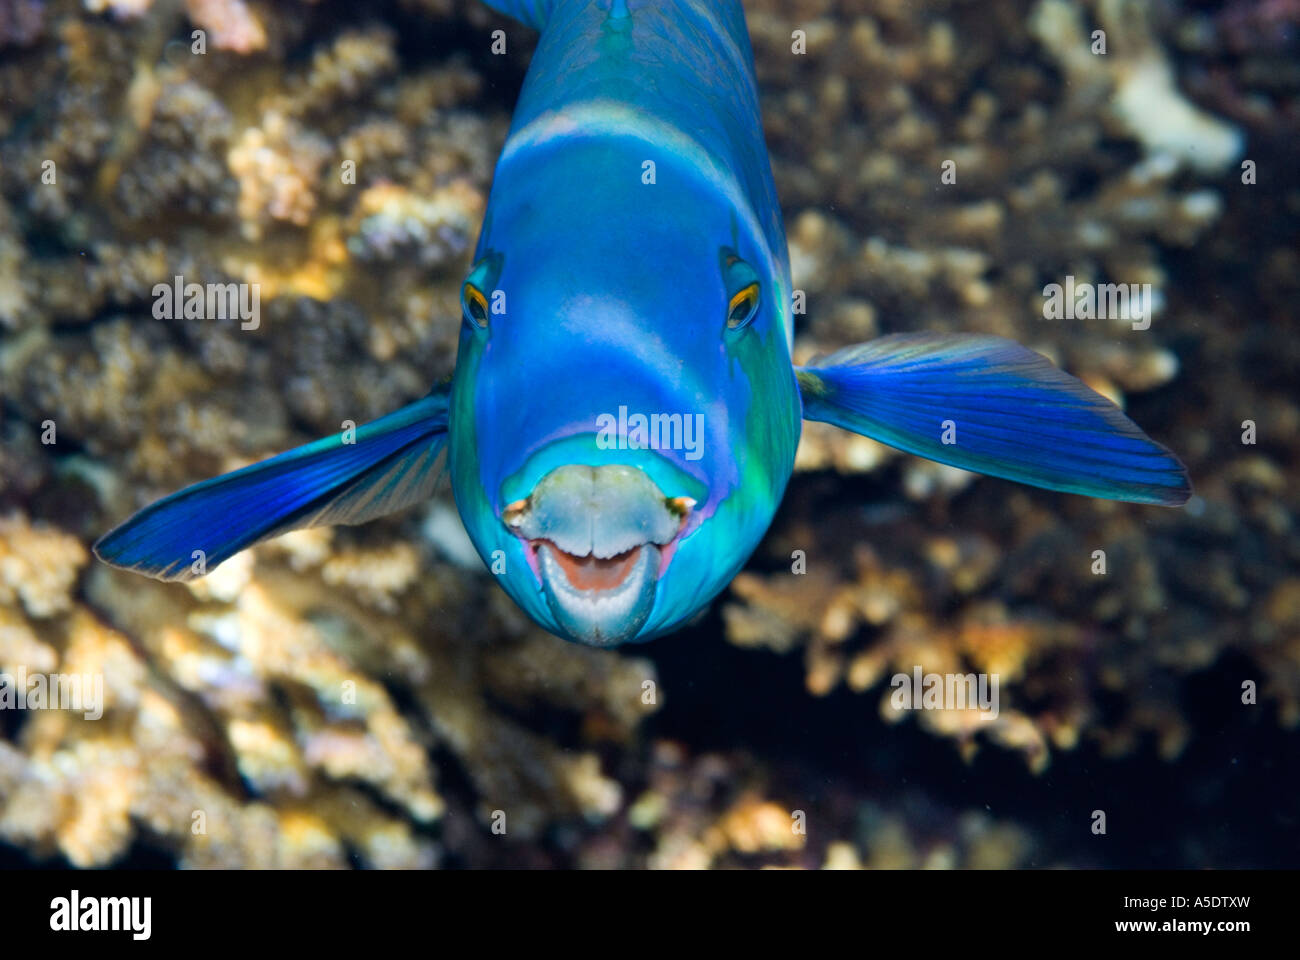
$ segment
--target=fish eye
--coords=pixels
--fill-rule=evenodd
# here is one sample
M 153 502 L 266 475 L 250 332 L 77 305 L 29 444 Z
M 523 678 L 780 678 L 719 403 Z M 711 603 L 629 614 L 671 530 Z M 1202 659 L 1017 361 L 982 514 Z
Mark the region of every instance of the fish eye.
M 752 282 L 735 293 L 729 303 L 726 322 L 729 329 L 739 329 L 752 320 L 757 310 L 759 302 L 760 287 L 757 282 Z
M 725 317 L 727 329 L 733 331 L 740 330 L 753 320 L 757 313 L 761 295 L 761 279 L 755 270 L 732 249 L 724 248 L 720 252 L 723 287 L 729 296 Z
M 482 291 L 471 282 L 466 281 L 462 289 L 463 308 L 466 314 L 478 328 L 484 328 L 488 327 L 488 302 Z

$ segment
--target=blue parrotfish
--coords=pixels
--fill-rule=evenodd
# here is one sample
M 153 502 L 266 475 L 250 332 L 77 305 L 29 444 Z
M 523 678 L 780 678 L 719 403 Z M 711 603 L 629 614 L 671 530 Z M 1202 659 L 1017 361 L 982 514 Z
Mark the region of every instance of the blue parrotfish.
M 255 543 L 300 527 L 358 523 L 427 500 L 445 474 L 470 540 L 509 595 L 537 624 L 563 638 L 600 647 L 647 640 L 681 627 L 726 587 L 768 531 L 791 475 L 803 419 L 823 421 L 940 463 L 1051 490 L 1147 504 L 1180 505 L 1191 495 L 1185 466 L 1109 401 L 1032 350 L 993 335 L 894 333 L 796 367 L 792 360 L 794 314 L 787 242 L 761 123 L 752 49 L 739 0 L 489 0 L 489 6 L 541 31 L 492 183 L 475 255 L 462 287 L 462 323 L 454 375 L 428 395 L 374 422 L 181 490 L 140 511 L 96 544 L 103 561 L 164 580 L 189 580 Z

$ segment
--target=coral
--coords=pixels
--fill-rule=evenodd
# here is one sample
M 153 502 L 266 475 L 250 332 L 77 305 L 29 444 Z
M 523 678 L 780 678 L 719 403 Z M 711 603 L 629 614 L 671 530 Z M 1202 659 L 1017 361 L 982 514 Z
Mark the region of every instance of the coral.
M 592 651 L 554 647 L 531 628 L 491 653 L 445 610 L 471 607 L 456 576 L 411 578 L 410 558 L 398 561 L 395 581 L 381 566 L 351 552 L 295 551 L 297 573 L 283 568 L 281 543 L 244 555 L 185 592 L 157 584 L 141 593 L 123 575 L 96 568 L 88 578 L 86 595 L 137 642 L 132 644 L 68 595 L 86 552 L 75 538 L 9 521 L 0 530 L 0 610 L 6 618 L 0 662 L 53 672 L 101 673 L 108 684 L 104 722 L 96 725 L 58 712 L 35 713 L 20 730 L 21 753 L 5 746 L 0 835 L 58 851 L 78 865 L 102 864 L 121 854 L 131 837 L 130 820 L 145 823 L 191 866 L 343 866 L 351 854 L 374 866 L 427 866 L 436 861 L 438 844 L 422 833 L 445 812 L 427 752 L 431 740 L 462 756 L 484 796 L 483 818 L 502 808 L 513 833 L 529 837 L 556 811 L 571 810 L 599 820 L 619 808 L 621 792 L 592 753 L 565 754 L 490 708 L 485 692 L 519 704 L 539 696 L 586 713 L 602 738 L 623 739 L 648 708 L 640 705 L 641 682 L 654 672 L 645 662 L 603 660 Z M 402 595 L 402 613 L 423 625 L 439 625 L 431 643 L 395 618 L 394 592 Z M 370 790 L 408 818 L 395 818 L 367 797 Z M 370 572 L 354 601 L 347 577 Z
M 30 288 L 25 251 L 13 231 L 12 216 L 7 205 L 0 199 L 0 325 L 13 327 L 20 324 L 28 310 Z
M 477 229 L 476 223 L 470 219 L 483 196 L 465 183 L 455 182 L 427 197 L 418 196 L 403 188 L 385 184 L 378 184 L 365 190 L 359 199 L 355 215 L 359 220 L 348 241 L 349 253 L 362 260 L 391 260 L 407 255 L 426 267 L 437 267 L 464 256 Z
M 18 599 L 31 617 L 44 618 L 66 611 L 70 605 L 70 593 L 75 583 L 78 571 L 88 558 L 86 549 L 76 538 L 41 525 L 33 525 L 21 516 L 14 515 L 0 519 L 0 603 L 11 607 Z
M 580 862 L 584 867 L 643 866 L 658 869 L 695 869 L 758 866 L 835 869 L 959 868 L 1002 869 L 1025 865 L 1040 841 L 1014 824 L 996 821 L 985 812 L 941 813 L 915 801 L 885 805 L 862 801 L 838 784 L 817 791 L 816 803 L 781 801 L 746 757 L 714 753 L 694 756 L 680 743 L 663 740 L 655 742 L 648 766 L 648 786 L 627 809 L 627 827 L 653 838 L 653 846 L 643 863 L 613 856 L 609 842 L 590 841 Z M 936 831 L 934 822 L 948 824 Z
M 1192 475 L 1203 496 L 1183 516 L 1138 517 L 1128 508 L 1079 500 L 1052 512 L 1038 495 L 896 454 L 868 441 L 814 424 L 806 428 L 795 468 L 855 475 L 884 474 L 918 507 L 890 498 L 856 515 L 834 514 L 842 535 L 806 509 L 779 517 L 759 567 L 738 577 L 723 616 L 732 643 L 803 653 L 810 693 L 881 690 L 882 710 L 891 715 L 887 677 L 913 669 L 1001 672 L 1004 705 L 997 722 L 930 711 L 918 714 L 923 726 L 957 740 L 968 758 L 982 737 L 1023 751 L 1033 769 L 1043 769 L 1050 753 L 1089 742 L 1120 756 L 1151 735 L 1164 757 L 1176 757 L 1186 744 L 1188 724 L 1171 684 L 1150 685 L 1151 669 L 1193 676 L 1232 651 L 1249 655 L 1284 723 L 1294 723 L 1295 675 L 1263 598 L 1274 595 L 1294 545 L 1294 502 L 1276 470 L 1295 459 L 1278 447 L 1262 460 L 1237 441 L 1245 409 L 1286 433 L 1296 407 L 1270 387 L 1245 387 L 1216 359 L 1242 351 L 1223 336 L 1190 348 L 1191 331 L 1216 313 L 1167 262 L 1223 222 L 1229 204 L 1250 203 L 1250 186 L 1217 177 L 1242 158 L 1243 132 L 1180 93 L 1165 43 L 1171 24 L 1145 3 L 1044 1 L 1033 6 L 997 5 L 988 13 L 942 4 L 935 11 L 890 4 L 805 4 L 791 13 L 762 2 L 750 16 L 762 84 L 782 90 L 764 105 L 779 189 L 788 206 L 795 285 L 809 292 L 809 315 L 796 344 L 796 362 L 895 329 L 962 329 L 1008 335 L 1043 351 L 1122 404 L 1172 383 L 1193 411 L 1201 384 L 1232 391 L 1213 416 L 1175 416 L 1167 403 L 1143 404 L 1139 420 L 1191 459 Z M 1064 325 L 1044 319 L 1042 287 L 1067 275 L 1153 284 L 1156 308 L 1149 331 L 1101 320 Z M 999 60 L 1003 45 L 983 43 L 990 28 L 1008 32 L 1007 43 L 1039 55 Z M 806 31 L 808 56 L 789 56 L 791 22 Z M 924 521 L 954 524 L 961 538 L 934 535 Z M 794 550 L 808 554 L 806 576 L 789 571 Z M 1131 142 L 1133 154 L 1101 148 L 1105 137 Z M 1091 570 L 1096 547 L 1108 552 L 1109 572 Z M 1091 50 L 1094 26 L 1106 34 L 1106 55 Z M 1102 708 L 1116 696 L 1134 707 L 1115 713 Z M 955 182 L 940 179 L 946 161 L 952 161 Z M 1244 569 L 1234 569 L 1233 557 L 1252 557 Z
M 298 226 L 307 226 L 316 207 L 315 188 L 329 148 L 322 138 L 303 131 L 292 120 L 280 113 L 271 111 L 264 116 L 260 126 L 247 128 L 230 150 L 228 161 L 231 172 L 238 178 L 240 185 L 238 211 L 245 235 L 254 240 L 259 238 L 265 225 L 272 220 L 287 221 Z
M 140 134 L 130 159 L 116 175 L 114 194 L 116 210 L 135 220 L 148 220 L 158 234 L 165 233 L 169 219 L 179 224 L 197 216 L 228 217 L 233 213 L 236 185 L 231 173 L 240 173 L 232 163 L 229 171 L 223 157 L 232 136 L 232 121 L 229 111 L 211 92 L 170 67 L 142 74 L 135 96 L 135 121 Z
M 212 46 L 216 49 L 244 54 L 263 49 L 267 42 L 266 32 L 258 17 L 243 0 L 186 0 L 186 7 L 189 18 L 194 25 L 210 33 Z
M 363 31 L 343 31 L 329 47 L 318 50 L 312 59 L 310 69 L 302 81 L 302 89 L 293 97 L 299 112 L 337 109 L 339 105 L 368 93 L 396 71 L 399 62 L 394 47 L 396 38 L 391 30 L 376 27 Z
M 149 12 L 155 0 L 83 0 L 85 8 L 88 12 L 97 14 L 106 12 L 117 18 L 127 20 L 138 18 Z
M 23 47 L 34 43 L 42 34 L 44 27 L 44 3 L 39 0 L 13 0 L 0 8 L 0 48 L 7 46 Z
M 990 760 L 1062 777 L 1075 757 L 1100 779 L 1126 761 L 1180 772 L 1209 701 L 1188 691 L 1209 678 L 1234 710 L 1254 710 L 1260 732 L 1300 725 L 1300 613 L 1294 314 L 1300 265 L 1290 230 L 1300 102 L 1292 4 L 1238 1 L 1218 9 L 1114 0 L 747 1 L 766 130 L 806 313 L 797 317 L 796 361 L 896 330 L 985 331 L 1032 345 L 1116 400 L 1188 462 L 1199 496 L 1181 513 L 1095 502 L 1023 489 L 921 461 L 822 424 L 807 424 L 784 508 L 763 546 L 710 616 L 678 637 L 615 653 L 568 646 L 529 625 L 468 548 L 449 499 L 357 529 L 303 531 L 261 546 L 189 585 L 155 583 L 93 563 L 89 544 L 131 511 L 178 487 L 396 409 L 450 371 L 460 327 L 459 290 L 532 39 L 513 24 L 506 58 L 469 42 L 505 22 L 473 0 L 408 0 L 378 9 L 236 0 L 17 0 L 0 8 L 0 672 L 100 674 L 106 687 L 102 719 L 59 709 L 0 715 L 0 840 L 36 858 L 100 867 L 159 850 L 182 866 L 1001 867 L 1110 861 L 966 795 Z M 952 799 L 885 766 L 860 779 L 838 751 L 823 757 L 812 732 L 794 764 L 764 742 L 731 744 L 703 720 L 751 695 L 745 682 L 676 684 L 685 647 L 700 670 L 724 656 L 804 675 L 777 713 L 802 719 L 828 704 L 954 758 Z M 1151 284 L 1150 328 L 1114 319 L 1048 320 L 1044 288 L 1065 279 Z M 897 709 L 890 679 L 921 670 L 999 674 L 1000 713 Z M 155 315 L 153 288 L 175 279 L 258 284 L 261 321 Z M 1237 852 L 1212 843 L 1180 865 L 1233 865 Z M 1244 681 L 1258 687 L 1258 706 L 1237 706 Z M 190 52 L 190 29 L 207 31 L 208 53 Z M 1093 30 L 1105 30 L 1107 54 L 1091 52 Z

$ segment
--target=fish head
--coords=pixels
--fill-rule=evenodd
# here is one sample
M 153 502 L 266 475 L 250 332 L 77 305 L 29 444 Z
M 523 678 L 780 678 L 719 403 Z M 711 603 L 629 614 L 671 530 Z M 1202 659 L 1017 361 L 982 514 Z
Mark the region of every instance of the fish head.
M 464 321 L 452 397 L 449 454 L 453 490 L 469 535 L 489 568 L 517 603 L 545 628 L 571 640 L 605 647 L 667 633 L 698 613 L 738 572 L 771 523 L 791 471 L 802 416 L 782 312 L 789 297 L 757 241 L 736 233 L 734 217 L 707 215 L 708 196 L 677 196 L 678 203 L 652 206 L 628 184 L 611 184 L 595 176 L 588 190 L 567 190 L 562 206 L 538 200 L 564 184 L 548 182 L 540 169 L 525 199 L 491 205 L 477 257 L 463 288 Z M 634 223 L 613 211 L 638 209 Z

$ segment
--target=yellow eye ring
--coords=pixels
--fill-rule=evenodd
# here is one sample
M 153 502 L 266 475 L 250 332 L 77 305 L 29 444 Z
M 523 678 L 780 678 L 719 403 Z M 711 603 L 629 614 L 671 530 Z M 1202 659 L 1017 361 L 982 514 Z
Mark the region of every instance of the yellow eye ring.
M 743 288 L 733 295 L 728 306 L 727 319 L 727 326 L 731 329 L 737 329 L 743 326 L 751 320 L 756 312 L 759 300 L 760 288 L 758 282 L 753 282 Z
M 471 282 L 466 281 L 463 288 L 463 306 L 466 313 L 473 322 L 480 328 L 486 328 L 488 324 L 488 302 L 486 296 Z

